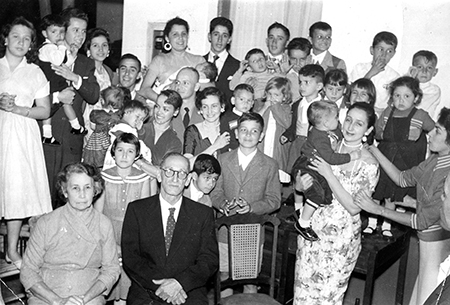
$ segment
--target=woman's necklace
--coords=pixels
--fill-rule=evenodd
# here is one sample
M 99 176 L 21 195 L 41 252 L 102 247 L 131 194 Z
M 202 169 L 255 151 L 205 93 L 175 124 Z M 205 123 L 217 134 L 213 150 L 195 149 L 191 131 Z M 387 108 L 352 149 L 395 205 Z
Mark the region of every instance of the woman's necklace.
M 363 143 L 361 143 L 353 145 L 346 143 L 345 138 L 344 140 L 343 138 L 342 143 L 345 147 L 352 148 L 356 148 L 361 149 L 363 147 Z

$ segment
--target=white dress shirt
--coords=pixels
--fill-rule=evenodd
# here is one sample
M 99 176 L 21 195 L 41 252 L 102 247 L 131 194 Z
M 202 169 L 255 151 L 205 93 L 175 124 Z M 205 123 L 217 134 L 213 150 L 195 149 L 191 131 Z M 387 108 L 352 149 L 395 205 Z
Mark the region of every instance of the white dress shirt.
M 166 235 L 166 230 L 168 218 L 170 214 L 169 208 L 175 208 L 174 217 L 175 221 L 177 221 L 181 205 L 182 199 L 182 195 L 180 198 L 177 202 L 173 205 L 166 201 L 161 195 L 159 195 L 161 211 L 163 228 L 164 236 Z

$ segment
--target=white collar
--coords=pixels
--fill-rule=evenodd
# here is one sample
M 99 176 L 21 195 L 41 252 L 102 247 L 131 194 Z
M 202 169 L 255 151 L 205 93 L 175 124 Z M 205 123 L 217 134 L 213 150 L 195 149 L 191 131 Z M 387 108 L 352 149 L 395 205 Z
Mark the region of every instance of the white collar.
M 192 180 L 189 186 L 190 190 L 190 199 L 194 201 L 198 201 L 202 196 L 203 198 L 204 193 L 198 189 L 197 188 L 195 185 L 193 180 Z
M 316 63 L 314 62 L 319 61 L 320 65 L 323 62 L 324 58 L 326 55 L 327 51 L 325 51 L 317 55 L 315 55 L 312 51 L 311 54 L 313 61 L 313 63 Z
M 241 169 L 245 170 L 253 158 L 256 154 L 257 153 L 257 149 L 256 149 L 251 153 L 249 155 L 245 155 L 241 150 L 242 149 L 238 148 L 238 157 L 239 165 L 243 168 Z
M 243 112 L 242 112 L 236 109 L 238 108 L 234 107 L 233 106 L 232 112 L 239 116 L 242 116 L 243 114 Z

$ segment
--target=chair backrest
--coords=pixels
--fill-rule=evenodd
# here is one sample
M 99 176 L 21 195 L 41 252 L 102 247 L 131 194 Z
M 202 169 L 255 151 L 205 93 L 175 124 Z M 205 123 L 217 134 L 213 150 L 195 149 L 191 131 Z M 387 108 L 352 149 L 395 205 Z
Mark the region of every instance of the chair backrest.
M 220 293 L 221 287 L 229 287 L 244 284 L 265 284 L 269 285 L 269 296 L 274 297 L 275 280 L 276 260 L 278 236 L 278 228 L 280 224 L 280 220 L 274 216 L 266 215 L 247 214 L 241 215 L 237 214 L 229 217 L 222 217 L 216 220 L 216 227 L 217 231 L 224 226 L 228 229 L 229 260 L 230 278 L 222 282 L 220 280 L 220 271 L 216 279 L 216 302 L 220 302 Z M 270 260 L 262 262 L 264 255 L 263 247 L 266 227 L 272 227 L 273 231 L 273 235 L 270 247 L 266 244 L 265 248 L 270 250 Z M 266 264 L 270 261 L 270 274 L 260 274 L 262 263 Z

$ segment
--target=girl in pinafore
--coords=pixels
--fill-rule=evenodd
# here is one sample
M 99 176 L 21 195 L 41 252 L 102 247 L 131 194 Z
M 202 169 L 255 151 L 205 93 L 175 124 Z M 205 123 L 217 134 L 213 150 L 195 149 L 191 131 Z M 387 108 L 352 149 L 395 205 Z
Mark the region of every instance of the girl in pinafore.
M 417 165 L 425 159 L 427 147 L 427 141 L 425 133 L 427 133 L 433 129 L 435 124 L 427 112 L 415 107 L 421 102 L 422 94 L 418 80 L 410 77 L 401 77 L 392 82 L 390 89 L 391 103 L 382 113 L 376 124 L 376 138 L 380 143 L 378 146 L 379 150 L 400 170 L 405 170 Z M 383 169 L 380 174 L 379 182 L 372 197 L 377 200 L 385 200 L 385 207 L 392 209 L 396 208 L 393 202 L 402 202 L 411 198 L 416 199 L 416 193 L 415 187 L 402 188 L 396 185 L 389 177 Z M 385 221 L 382 226 L 382 234 L 391 238 L 390 223 Z M 370 216 L 368 227 L 365 231 L 373 231 L 376 227 L 376 219 Z
M 150 191 L 150 176 L 133 166 L 133 164 L 140 154 L 140 143 L 137 137 L 130 133 L 121 133 L 114 141 L 111 150 L 116 166 L 105 170 L 101 174 L 105 182 L 105 191 L 97 201 L 94 208 L 106 215 L 112 222 L 118 249 L 119 259 L 121 262 L 121 249 L 120 245 L 123 222 L 128 203 L 132 201 L 154 195 L 155 190 Z M 121 276 L 108 297 L 108 301 L 114 300 L 116 304 L 125 304 L 125 302 L 131 282 L 122 268 L 121 270 Z

